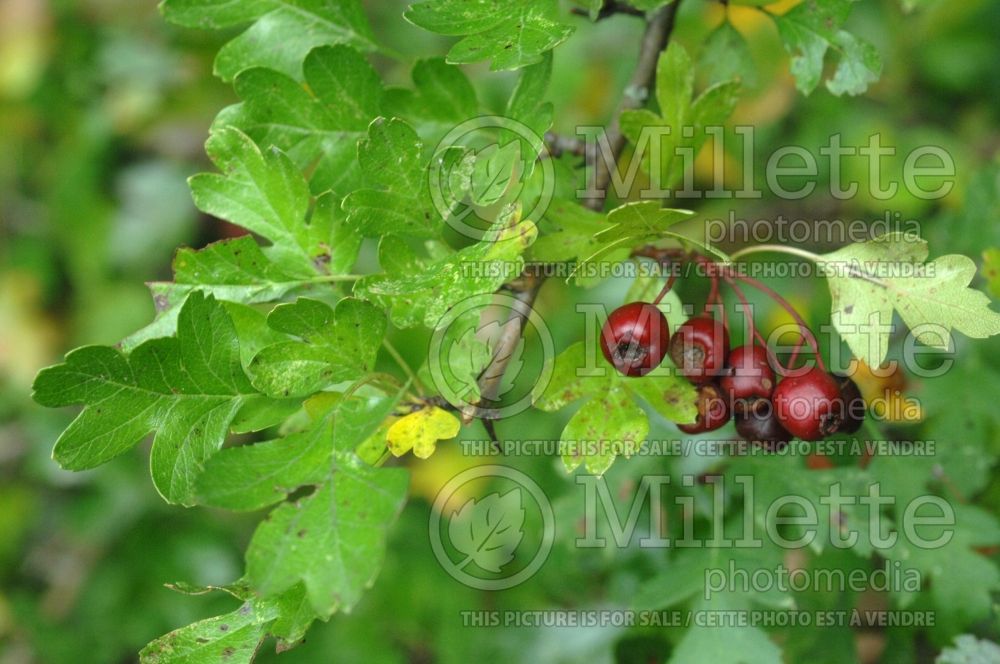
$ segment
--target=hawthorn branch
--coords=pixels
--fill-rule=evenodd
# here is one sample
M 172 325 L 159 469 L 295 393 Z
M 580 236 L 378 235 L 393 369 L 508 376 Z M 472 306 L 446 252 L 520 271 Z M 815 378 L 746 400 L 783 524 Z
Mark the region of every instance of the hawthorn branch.
M 625 88 L 623 97 L 606 131 L 606 154 L 597 154 L 592 165 L 588 191 L 596 195 L 586 201 L 587 207 L 596 210 L 602 210 L 611 178 L 611 168 L 615 167 L 627 141 L 621 131 L 620 118 L 622 112 L 639 108 L 644 105 L 649 96 L 649 91 L 653 84 L 659 55 L 666 47 L 674 28 L 677 13 L 681 0 L 676 0 L 660 9 L 649 19 L 641 43 L 639 60 L 631 78 Z
M 625 145 L 618 118 L 623 111 L 637 108 L 643 105 L 653 84 L 659 54 L 665 49 L 674 28 L 676 13 L 681 0 L 675 0 L 649 18 L 641 44 L 638 62 L 607 131 L 610 149 L 609 160 L 616 164 Z M 524 325 L 544 278 L 526 273 L 505 287 L 515 294 L 516 303 L 504 326 L 498 344 L 488 365 L 479 376 L 480 404 L 497 403 L 501 382 L 524 330 Z M 601 196 L 586 200 L 587 207 L 600 211 L 603 207 L 610 176 L 607 160 L 594 156 L 590 191 L 600 192 Z M 492 440 L 498 442 L 492 422 L 499 416 L 495 408 L 469 405 L 462 409 L 463 421 L 467 424 L 477 418 L 482 420 Z M 615 2 L 607 2 L 602 12 L 612 5 L 618 11 L 625 5 Z M 587 152 L 577 144 L 566 142 L 563 146 Z M 546 136 L 552 144 L 559 142 L 555 133 Z
M 500 387 L 508 365 L 513 358 L 524 329 L 524 324 L 530 314 L 532 305 L 542 284 L 542 279 L 524 276 L 507 287 L 514 293 L 514 301 L 489 363 L 479 376 L 478 383 L 480 394 L 479 404 L 475 406 L 466 406 L 463 410 L 463 420 L 468 423 L 477 418 L 483 420 L 492 438 L 496 440 L 491 425 L 486 423 L 499 418 L 498 410 L 489 406 L 498 401 Z

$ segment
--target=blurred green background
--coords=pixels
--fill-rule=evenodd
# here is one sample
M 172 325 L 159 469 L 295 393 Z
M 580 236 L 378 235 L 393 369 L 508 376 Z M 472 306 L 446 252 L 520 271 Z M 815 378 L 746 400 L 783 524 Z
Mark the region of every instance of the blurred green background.
M 151 320 L 154 309 L 142 282 L 169 277 L 169 262 L 177 245 L 200 246 L 233 230 L 195 212 L 184 179 L 208 166 L 201 147 L 214 114 L 235 99 L 230 88 L 211 75 L 211 59 L 228 34 L 183 30 L 164 23 L 152 2 L 126 0 L 0 0 L 0 664 L 133 662 L 140 646 L 171 629 L 233 608 L 225 596 L 188 597 L 162 587 L 164 582 L 224 583 L 241 575 L 242 553 L 257 517 L 166 507 L 150 485 L 145 447 L 89 473 L 63 473 L 50 459 L 51 444 L 73 415 L 35 407 L 29 397 L 33 375 L 75 345 L 112 344 Z M 751 88 L 734 120 L 758 126 L 758 150 L 795 143 L 815 148 L 842 132 L 845 144 L 861 144 L 874 131 L 901 148 L 932 143 L 946 148 L 958 163 L 957 187 L 941 202 L 900 195 L 890 201 L 833 199 L 820 194 L 796 203 L 763 198 L 737 210 L 743 218 L 835 216 L 878 220 L 888 209 L 919 221 L 934 255 L 961 251 L 981 263 L 983 250 L 1000 246 L 1000 76 L 1000 2 L 927 2 L 908 16 L 895 0 L 866 0 L 855 7 L 849 27 L 876 44 L 885 62 L 883 78 L 864 98 L 835 98 L 821 90 L 806 99 L 797 94 L 773 25 L 751 9 L 733 7 L 729 18 L 752 45 Z M 474 462 L 444 444 L 433 460 L 413 467 L 413 499 L 392 534 L 385 570 L 355 613 L 312 628 L 304 646 L 280 656 L 279 662 L 385 662 L 546 661 L 662 661 L 674 637 L 666 630 L 632 633 L 609 629 L 463 630 L 458 612 L 475 608 L 625 607 L 638 584 L 656 569 L 656 560 L 647 550 L 579 551 L 572 546 L 573 528 L 564 529 L 549 562 L 531 583 L 497 595 L 464 589 L 438 568 L 427 543 L 427 518 L 436 489 L 456 471 Z M 948 470 L 961 476 L 966 497 L 996 514 L 1000 488 L 993 466 L 1000 444 L 995 396 L 1000 380 L 1000 343 L 960 343 L 955 371 L 937 381 L 908 380 L 903 389 L 921 400 L 924 420 L 890 425 L 889 434 L 951 442 Z M 571 134 L 576 123 L 605 122 L 630 71 L 641 24 L 627 16 L 592 25 L 579 18 L 576 36 L 556 51 L 552 93 L 557 109 L 556 130 Z M 854 656 L 860 661 L 924 661 L 953 635 L 890 632 L 859 633 Z M 408 56 L 438 55 L 447 43 L 400 20 L 403 2 L 367 2 L 372 23 L 381 40 Z M 720 3 L 689 0 L 681 14 L 676 38 L 695 52 L 725 10 Z M 554 458 L 517 461 L 554 496 L 569 496 L 574 486 Z M 516 79 L 468 67 L 485 104 L 499 108 Z M 826 320 L 821 285 L 799 281 L 780 286 L 817 321 Z M 608 481 L 623 485 L 656 464 L 653 459 L 617 463 Z M 527 416 L 511 429 L 531 431 L 533 438 L 558 435 L 559 421 Z M 553 282 L 538 307 L 570 311 L 571 290 Z M 409 64 L 376 60 L 388 83 L 406 84 Z M 790 641 L 787 661 L 854 661 L 807 655 L 815 646 Z M 698 204 L 707 216 L 726 216 L 733 203 Z M 568 323 L 555 331 L 560 348 L 579 337 Z M 610 284 L 598 293 L 613 303 L 628 284 Z M 976 631 L 997 638 L 996 624 L 983 624 Z M 266 649 L 259 661 L 276 658 Z

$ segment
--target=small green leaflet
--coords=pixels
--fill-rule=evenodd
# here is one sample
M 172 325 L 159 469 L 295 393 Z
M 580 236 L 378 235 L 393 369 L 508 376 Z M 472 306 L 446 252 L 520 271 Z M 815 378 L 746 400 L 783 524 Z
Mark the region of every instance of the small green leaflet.
M 263 348 L 254 358 L 250 366 L 251 381 L 262 392 L 273 397 L 307 396 L 328 385 L 358 378 L 372 371 L 387 325 L 385 314 L 370 303 L 353 298 L 345 298 L 338 303 L 335 309 L 317 300 L 301 298 L 294 303 L 279 305 L 269 314 L 267 321 L 270 328 L 301 339 L 276 343 Z
M 411 327 L 422 324 L 433 329 L 442 323 L 442 318 L 451 307 L 467 298 L 496 291 L 511 275 L 521 273 L 522 252 L 535 240 L 537 229 L 530 220 L 520 221 L 517 207 L 509 207 L 502 212 L 491 233 L 491 237 L 439 259 L 425 263 L 418 261 L 406 250 L 395 253 L 402 246 L 396 241 L 382 242 L 379 255 L 385 273 L 366 277 L 356 283 L 354 294 L 389 309 L 392 322 L 399 327 Z M 411 256 L 408 260 L 400 261 L 400 254 Z M 386 246 L 392 247 L 394 251 L 383 251 Z
M 227 592 L 244 603 L 238 609 L 226 614 L 200 621 L 173 631 L 151 642 L 140 653 L 140 664 L 248 664 L 253 661 L 264 639 L 269 636 L 277 638 L 277 652 L 289 649 L 301 640 L 316 614 L 308 608 L 303 584 L 299 584 L 278 597 L 267 599 L 257 598 L 243 579 L 232 585 L 221 587 L 203 587 L 185 583 L 169 584 L 170 589 L 187 594 L 198 595 L 217 590 Z
M 808 547 L 818 554 L 840 542 L 851 533 L 857 533 L 857 538 L 850 550 L 858 556 L 869 556 L 873 551 L 870 538 L 871 509 L 858 499 L 866 496 L 874 478 L 861 469 L 849 467 L 804 472 L 801 457 L 785 454 L 772 457 L 752 456 L 734 457 L 725 472 L 727 486 L 740 486 L 740 479 L 752 479 L 752 485 L 743 485 L 748 494 L 752 486 L 752 498 L 743 497 L 748 505 L 752 502 L 753 516 L 759 536 L 766 537 L 768 524 L 773 523 L 773 515 L 768 511 L 785 496 L 796 496 L 814 507 L 820 515 L 815 526 L 804 528 L 794 524 L 782 531 L 784 537 L 791 542 L 806 537 Z M 837 486 L 840 494 L 853 502 L 839 506 L 836 512 L 823 506 L 822 500 L 833 485 Z
M 199 250 L 184 248 L 178 250 L 173 262 L 174 282 L 149 282 L 156 310 L 156 321 L 122 341 L 122 348 L 129 349 L 148 339 L 172 334 L 176 329 L 176 319 L 181 307 L 190 293 L 196 290 L 211 294 L 222 300 L 248 304 L 275 301 L 295 290 L 337 280 L 336 275 L 349 269 L 355 261 L 362 238 L 345 230 L 340 222 L 334 223 L 329 213 L 332 197 L 324 196 L 317 204 L 310 228 L 322 232 L 320 220 L 327 219 L 326 232 L 331 246 L 328 259 L 320 260 L 333 275 L 318 274 L 313 268 L 277 264 L 271 261 L 250 235 L 212 243 Z
M 970 258 L 960 255 L 945 255 L 925 264 L 929 253 L 926 241 L 899 233 L 891 233 L 867 242 L 853 244 L 821 257 L 820 265 L 828 278 L 832 295 L 832 321 L 855 355 L 871 366 L 879 366 L 887 354 L 892 314 L 895 310 L 922 344 L 949 350 L 953 329 L 973 338 L 986 338 L 1000 333 L 1000 314 L 989 309 L 989 298 L 983 293 L 968 286 L 976 274 L 976 265 Z
M 281 504 L 257 528 L 246 553 L 247 577 L 252 587 L 264 597 L 278 596 L 299 583 L 304 583 L 309 605 L 316 615 L 325 619 L 338 610 L 349 610 L 357 603 L 364 589 L 372 583 L 382 563 L 386 530 L 395 519 L 404 502 L 407 488 L 407 473 L 401 469 L 372 468 L 352 455 L 341 453 L 335 455 L 325 480 L 309 495 L 295 502 Z
M 536 137 L 543 136 L 552 126 L 554 118 L 554 109 L 552 103 L 544 101 L 551 77 L 553 60 L 551 52 L 547 52 L 541 61 L 523 69 L 517 84 L 507 104 L 505 116 L 528 127 Z M 518 139 L 521 145 L 521 154 L 523 163 L 532 168 L 538 156 L 538 144 L 512 132 L 504 132 L 498 142 L 502 145 L 512 138 Z M 522 175 L 526 178 L 531 172 Z
M 580 259 L 593 255 L 603 245 L 596 235 L 608 229 L 608 218 L 603 214 L 591 210 L 571 201 L 556 200 L 546 209 L 543 221 L 545 231 L 528 250 L 528 259 L 537 262 L 566 262 Z M 578 270 L 571 278 L 578 285 L 585 287 L 595 286 L 605 280 L 605 276 L 599 273 L 588 275 Z M 606 253 L 603 257 L 606 262 L 615 262 L 627 259 L 632 248 L 624 247 Z
M 786 49 L 791 56 L 791 71 L 796 80 L 796 85 L 801 93 L 808 95 L 815 89 L 822 78 L 825 55 L 831 49 L 839 55 L 839 62 L 833 76 L 826 83 L 828 90 L 838 96 L 843 94 L 856 95 L 864 93 L 881 75 L 882 64 L 880 56 L 873 45 L 840 29 L 850 12 L 852 0 L 823 0 L 800 3 L 783 15 L 772 15 Z
M 256 394 L 242 368 L 236 330 L 222 305 L 210 296 L 192 292 L 179 315 L 177 337 L 156 339 L 143 343 L 126 356 L 113 348 L 98 346 L 83 347 L 68 354 L 65 363 L 41 371 L 34 384 L 34 399 L 49 408 L 83 403 L 85 408 L 58 439 L 52 456 L 63 467 L 74 471 L 96 467 L 133 447 L 150 432 L 155 432 L 150 469 L 156 488 L 167 501 L 189 505 L 194 503 L 194 483 L 206 460 L 222 446 L 232 420 L 247 398 Z
M 326 419 L 308 431 L 292 434 L 280 439 L 224 449 L 208 460 L 204 473 L 197 479 L 198 504 L 230 510 L 257 510 L 285 499 L 290 492 L 305 484 L 315 484 L 323 481 L 327 473 L 328 462 L 333 450 L 332 424 Z
M 281 613 L 280 607 L 275 602 L 263 602 L 249 601 L 235 611 L 194 623 L 169 633 L 148 644 L 140 653 L 140 664 L 196 664 L 251 663 L 261 643 L 268 634 L 268 630 Z
M 490 58 L 492 70 L 516 69 L 539 62 L 543 54 L 567 39 L 574 29 L 570 26 L 560 22 L 558 3 L 553 0 L 511 0 L 502 4 L 491 0 L 429 0 L 411 5 L 404 14 L 405 18 L 416 25 L 435 33 L 464 37 L 449 50 L 447 58 L 450 63 L 471 63 Z
M 485 324 L 481 320 L 483 314 L 494 301 L 493 293 L 485 293 L 474 300 L 465 300 L 458 315 L 449 315 L 439 342 L 433 344 L 429 350 L 434 362 L 429 358 L 421 367 L 418 374 L 422 382 L 430 387 L 452 405 L 461 406 L 478 403 L 481 399 L 478 381 L 483 371 L 489 364 L 495 351 L 491 342 L 499 336 L 491 334 L 490 326 L 500 327 L 503 321 L 495 320 Z
M 411 75 L 415 90 L 392 88 L 387 91 L 386 105 L 393 111 L 388 115 L 410 118 L 420 122 L 445 124 L 449 126 L 475 117 L 478 113 L 479 106 L 475 90 L 465 73 L 457 66 L 449 65 L 444 58 L 428 58 L 417 62 L 414 66 Z
M 358 144 L 358 159 L 367 184 L 379 187 L 358 189 L 352 192 L 344 199 L 343 206 L 348 215 L 349 223 L 366 236 L 378 236 L 392 233 L 420 237 L 435 237 L 441 232 L 442 218 L 431 199 L 427 175 L 427 163 L 423 156 L 423 144 L 411 126 L 396 118 L 389 120 L 381 117 L 374 120 L 368 128 L 368 136 Z
M 589 473 L 603 474 L 620 454 L 626 451 L 625 445 L 641 442 L 648 434 L 649 426 L 647 415 L 633 400 L 633 396 L 639 397 L 658 413 L 669 420 L 684 423 L 693 422 L 696 416 L 696 390 L 689 382 L 664 371 L 654 371 L 641 378 L 620 378 L 601 357 L 595 371 L 594 358 L 589 358 L 586 343 L 578 342 L 568 348 L 556 358 L 551 379 L 545 389 L 534 393 L 534 406 L 548 412 L 557 411 L 572 402 L 584 398 L 589 399 L 572 417 L 562 432 L 560 446 L 564 463 L 570 472 L 583 464 Z
M 684 160 L 675 159 L 680 148 L 690 148 L 696 155 L 707 138 L 706 128 L 721 125 L 729 118 L 738 100 L 740 82 L 733 80 L 716 83 L 694 99 L 694 69 L 688 52 L 674 41 L 659 57 L 656 74 L 656 100 L 659 107 L 659 115 L 648 109 L 627 110 L 621 114 L 620 121 L 623 134 L 640 150 L 650 157 L 642 160 L 643 167 L 650 175 L 655 186 L 668 189 L 683 175 Z
M 449 520 L 449 539 L 459 553 L 466 557 L 457 564 L 459 570 L 471 563 L 487 571 L 500 574 L 503 566 L 513 560 L 515 551 L 522 539 L 525 515 L 520 488 L 515 488 L 505 494 L 492 493 L 479 500 L 471 498 L 460 508 L 454 511 Z
M 761 547 L 720 546 L 707 543 L 705 548 L 694 550 L 679 549 L 660 573 L 642 584 L 633 601 L 633 608 L 640 610 L 657 610 L 689 603 L 690 611 L 745 611 L 761 605 L 772 611 L 787 610 L 795 607 L 793 597 L 775 589 L 763 592 L 744 592 L 738 585 L 712 593 L 709 599 L 705 597 L 706 569 L 723 569 L 730 565 L 752 576 L 759 571 L 773 571 L 783 560 L 784 551 L 765 538 Z M 781 664 L 781 649 L 771 641 L 764 630 L 755 626 L 728 627 L 723 630 L 692 624 L 685 632 L 673 651 L 669 662 L 679 664 L 691 662 L 721 662 L 727 664 Z M 724 524 L 724 535 L 731 540 L 738 538 L 743 528 L 740 515 L 736 515 Z
M 618 456 L 623 454 L 630 456 L 628 448 L 641 442 L 649 432 L 648 421 L 645 414 L 621 385 L 612 384 L 602 395 L 588 401 L 571 417 L 560 436 L 560 451 L 566 469 L 571 472 L 582 464 L 590 474 L 603 475 Z
M 663 208 L 659 201 L 640 201 L 623 205 L 609 212 L 603 229 L 592 236 L 596 246 L 591 254 L 578 261 L 570 277 L 579 273 L 586 275 L 595 270 L 598 262 L 607 259 L 609 255 L 619 255 L 622 250 L 630 251 L 635 248 L 668 237 L 690 241 L 688 237 L 669 229 L 674 225 L 691 217 L 692 211 Z
M 223 110 L 213 123 L 213 132 L 233 125 L 249 135 L 260 145 L 274 145 L 284 151 L 300 170 L 310 173 L 310 186 L 315 194 L 330 190 L 342 196 L 363 184 L 356 161 L 356 142 L 365 132 L 370 122 L 382 112 L 385 94 L 379 76 L 363 55 L 352 48 L 341 46 L 321 46 L 310 51 L 301 65 L 305 86 L 298 82 L 297 76 L 258 66 L 241 72 L 234 81 L 234 88 L 243 102 Z
M 285 154 L 274 148 L 262 152 L 252 140 L 237 129 L 230 127 L 213 133 L 206 144 L 206 152 L 222 173 L 203 173 L 190 178 L 190 185 L 196 206 L 204 212 L 237 224 L 270 240 L 274 259 L 284 265 L 293 265 L 298 272 L 310 267 L 323 250 L 306 222 L 310 198 L 308 185 L 298 169 Z
M 922 546 L 900 533 L 894 547 L 883 553 L 887 559 L 897 561 L 905 567 L 917 569 L 930 586 L 929 594 L 939 616 L 938 627 L 956 634 L 964 626 L 988 619 L 995 609 L 991 594 L 1000 588 L 1000 570 L 992 560 L 974 551 L 974 547 L 992 547 L 1000 544 L 1000 527 L 993 515 L 976 507 L 952 503 L 954 522 L 950 524 L 925 524 L 917 532 L 924 541 L 935 545 Z M 898 589 L 896 593 L 900 608 L 908 608 L 916 598 L 914 594 Z
M 301 61 L 313 47 L 331 44 L 347 44 L 368 52 L 378 49 L 360 0 L 248 0 L 237 2 L 218 0 L 163 0 L 160 7 L 167 20 L 183 26 L 206 29 L 224 29 L 254 21 L 253 25 L 224 46 L 216 56 L 215 73 L 228 82 L 238 73 L 253 66 L 266 66 L 297 78 Z
M 738 79 L 743 86 L 751 88 L 756 85 L 757 73 L 748 43 L 739 31 L 738 32 L 727 19 L 707 37 L 699 57 L 699 68 L 706 73 L 709 84 L 721 83 Z

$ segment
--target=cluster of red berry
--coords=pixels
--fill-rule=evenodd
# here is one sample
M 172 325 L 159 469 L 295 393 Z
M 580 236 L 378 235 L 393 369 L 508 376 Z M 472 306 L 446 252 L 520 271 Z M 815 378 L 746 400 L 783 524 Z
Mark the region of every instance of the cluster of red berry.
M 657 367 L 668 354 L 680 373 L 698 387 L 697 421 L 678 427 L 686 433 L 695 434 L 716 430 L 733 418 L 739 435 L 744 439 L 771 449 L 779 449 L 794 436 L 804 440 L 816 440 L 841 432 L 854 434 L 862 425 L 866 408 L 857 386 L 849 377 L 828 373 L 821 365 L 790 370 L 782 367 L 766 346 L 755 341 L 731 350 L 728 330 L 725 323 L 708 314 L 697 315 L 684 322 L 671 336 L 666 319 L 654 303 L 632 302 L 612 311 L 602 331 L 601 347 L 604 357 L 624 376 L 642 376 Z M 777 380 L 774 365 L 781 368 L 782 380 Z

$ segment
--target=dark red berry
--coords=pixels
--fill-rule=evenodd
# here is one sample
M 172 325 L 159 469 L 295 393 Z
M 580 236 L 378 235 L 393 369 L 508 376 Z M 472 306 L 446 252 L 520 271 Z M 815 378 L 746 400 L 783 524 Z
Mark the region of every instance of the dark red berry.
M 709 316 L 697 316 L 689 319 L 679 326 L 670 341 L 669 353 L 680 373 L 696 384 L 706 383 L 722 373 L 729 350 L 729 334 L 724 324 Z
M 697 407 L 698 413 L 695 423 L 678 425 L 679 430 L 689 434 L 697 434 L 715 430 L 723 426 L 729 419 L 729 407 L 721 391 L 716 385 L 709 383 L 698 387 Z
M 773 396 L 774 411 L 781 425 L 795 436 L 803 440 L 817 440 L 836 432 L 840 427 L 842 419 L 842 406 L 840 402 L 840 388 L 836 380 L 829 374 L 817 367 L 812 367 L 803 374 L 784 378 L 776 387 Z
M 767 407 L 759 407 L 734 416 L 735 425 L 738 433 L 743 439 L 771 451 L 780 451 L 790 440 L 792 436 L 781 424 L 769 402 L 765 402 Z M 760 404 L 762 400 L 755 403 Z
M 775 385 L 774 373 L 770 366 L 766 347 L 754 344 L 749 344 L 735 348 L 728 356 L 726 371 L 719 381 L 720 386 L 728 399 L 734 412 L 743 412 L 751 401 L 758 399 L 770 399 Z
M 840 391 L 840 400 L 843 405 L 842 417 L 839 432 L 854 433 L 860 429 L 866 415 L 867 407 L 865 402 L 856 383 L 848 376 L 834 374 L 834 378 L 838 382 Z
M 669 330 L 667 320 L 654 304 L 642 302 L 633 302 L 619 307 L 611 313 L 602 329 L 600 344 L 603 355 L 619 372 L 627 376 L 642 376 L 658 366 L 665 356 L 669 339 Z

